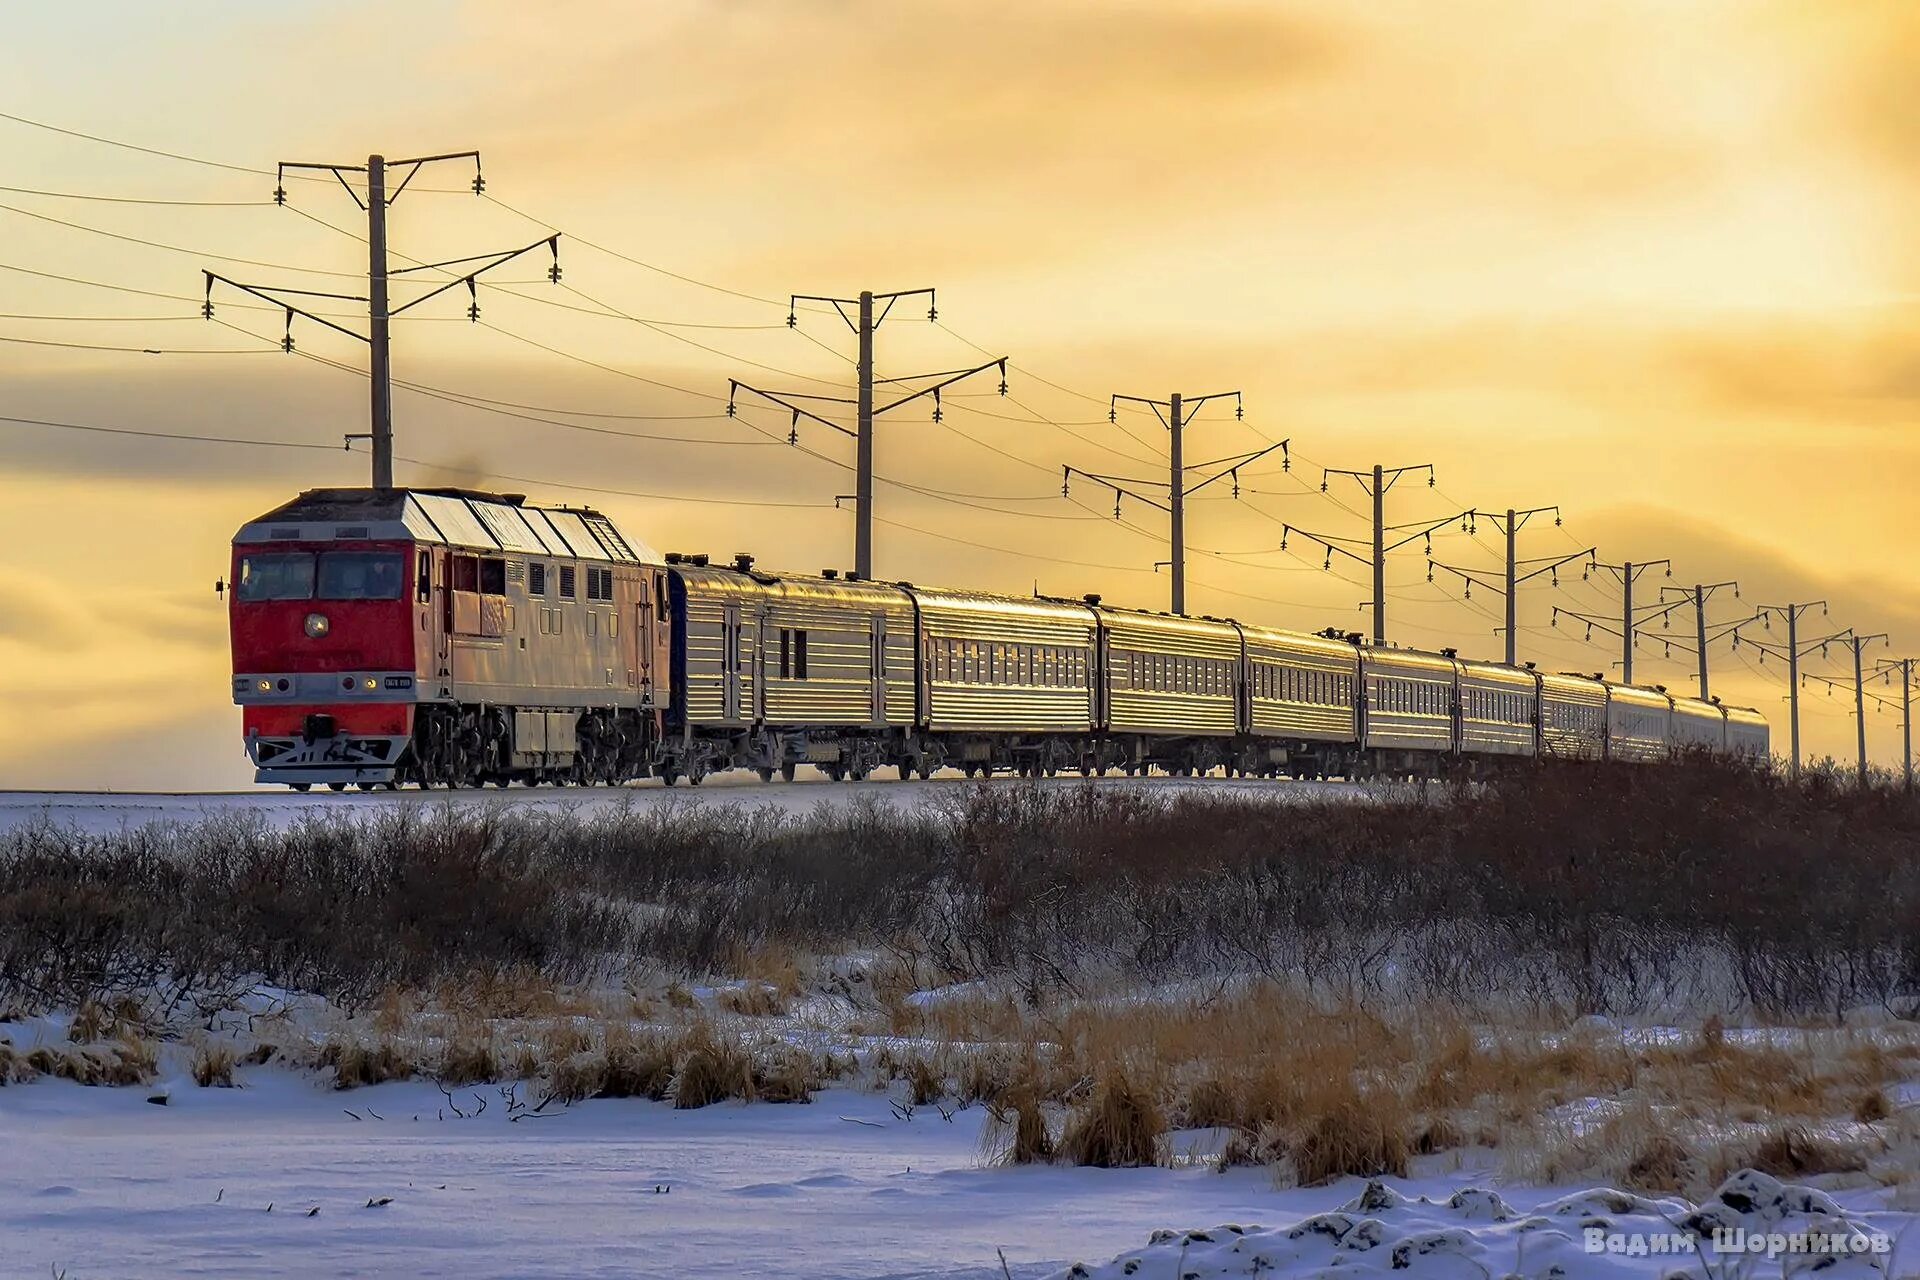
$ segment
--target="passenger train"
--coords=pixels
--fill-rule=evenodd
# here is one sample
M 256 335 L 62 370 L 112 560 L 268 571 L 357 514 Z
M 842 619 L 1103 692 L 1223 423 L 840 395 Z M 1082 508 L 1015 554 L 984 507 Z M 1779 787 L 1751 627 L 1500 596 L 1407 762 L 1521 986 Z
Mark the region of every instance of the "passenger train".
M 924 778 L 948 766 L 972 775 L 1145 774 L 1331 777 L 1434 776 L 1540 758 L 1657 762 L 1691 749 L 1766 760 L 1769 728 L 1759 713 L 1640 686 L 1374 644 L 1338 631 L 1304 634 L 1235 621 L 1112 607 L 1098 597 L 1029 599 L 835 574 L 766 573 L 748 556 L 656 555 L 592 509 L 534 506 L 520 497 L 451 489 L 315 489 L 245 525 L 234 538 L 229 606 L 236 700 L 259 783 L 346 788 L 615 783 L 653 775 L 670 785 L 737 768 L 789 779 L 806 763 L 837 779 L 862 779 L 881 767 Z

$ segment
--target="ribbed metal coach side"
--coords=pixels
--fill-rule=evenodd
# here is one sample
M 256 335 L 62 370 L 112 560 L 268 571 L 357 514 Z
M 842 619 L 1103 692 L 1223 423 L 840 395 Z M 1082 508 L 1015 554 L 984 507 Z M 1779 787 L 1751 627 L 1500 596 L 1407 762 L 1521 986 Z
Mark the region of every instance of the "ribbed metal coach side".
M 920 723 L 933 734 L 1089 734 L 1094 727 L 1095 614 L 1089 606 L 1058 601 L 1014 598 L 962 591 L 908 587 L 917 610 L 921 676 Z
M 1540 753 L 1543 758 L 1570 760 L 1601 760 L 1606 755 L 1607 689 L 1603 682 L 1568 673 L 1544 674 L 1540 678 Z
M 1104 726 L 1111 734 L 1185 738 L 1197 736 L 1230 738 L 1239 730 L 1238 691 L 1242 645 L 1241 631 L 1230 622 L 1098 607 L 1102 668 L 1106 673 Z
M 1337 772 L 1345 749 L 1358 741 L 1358 714 L 1355 694 L 1359 659 L 1355 645 L 1347 641 L 1241 624 L 1245 661 L 1242 731 L 1258 740 L 1275 740 L 1290 757 L 1304 752 L 1326 772 Z
M 771 589 L 763 625 L 764 719 L 772 726 L 861 726 L 873 730 L 912 726 L 915 717 L 914 608 L 908 592 L 891 584 L 784 576 Z M 805 649 L 805 673 L 798 662 L 803 636 Z M 782 669 L 782 632 L 786 632 L 786 662 Z
M 682 699 L 680 714 L 686 724 L 701 728 L 745 729 L 760 720 L 761 687 L 758 675 L 762 622 L 770 593 L 768 585 L 746 574 L 722 568 L 680 564 L 670 570 L 676 604 L 675 683 Z
M 1668 758 L 1671 748 L 1672 703 L 1668 696 L 1657 690 L 1608 682 L 1607 755 L 1608 760 L 1635 762 L 1661 762 Z
M 1456 662 L 1444 656 L 1416 651 L 1367 646 L 1359 650 L 1363 697 L 1363 747 L 1378 752 L 1450 753 L 1454 747 L 1454 703 L 1456 688 Z
M 1671 697 L 1670 746 L 1675 753 L 1703 750 L 1717 754 L 1725 753 L 1727 734 L 1725 713 L 1718 704 L 1683 696 Z
M 1490 756 L 1533 757 L 1537 749 L 1539 678 L 1533 671 L 1494 663 L 1463 661 L 1458 664 L 1459 710 L 1459 750 L 1466 755 Z

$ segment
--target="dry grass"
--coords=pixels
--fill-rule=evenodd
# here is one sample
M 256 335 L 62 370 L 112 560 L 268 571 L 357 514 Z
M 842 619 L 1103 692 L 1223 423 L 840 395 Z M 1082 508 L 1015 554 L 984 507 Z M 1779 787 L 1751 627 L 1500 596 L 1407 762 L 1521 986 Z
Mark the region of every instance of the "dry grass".
M 1158 1145 L 1169 1127 L 1153 1090 L 1140 1082 L 1121 1065 L 1109 1065 L 1098 1074 L 1091 1098 L 1070 1115 L 1059 1145 L 1059 1155 L 1072 1164 L 1106 1168 L 1139 1167 L 1158 1163 Z
M 1870 1152 L 1866 1144 L 1822 1136 L 1803 1124 L 1788 1124 L 1769 1132 L 1748 1150 L 1740 1151 L 1736 1159 L 1727 1162 L 1729 1170 L 1750 1167 L 1783 1179 L 1796 1180 L 1824 1174 L 1861 1172 L 1867 1169 Z
M 344 1090 L 412 1078 L 421 1073 L 421 1067 L 411 1052 L 396 1037 L 382 1036 L 370 1043 L 357 1038 L 339 1037 L 325 1043 L 314 1058 L 315 1067 L 334 1070 L 334 1088 Z
M 1365 1095 L 1356 1090 L 1307 1118 L 1292 1151 L 1295 1175 L 1300 1185 L 1319 1185 L 1345 1175 L 1374 1176 L 1389 1174 L 1400 1178 L 1408 1175 L 1412 1145 L 1409 1119 L 1399 1096 L 1383 1091 Z
M 447 1037 L 440 1059 L 432 1074 L 437 1082 L 449 1088 L 496 1081 L 503 1077 L 505 1070 L 493 1036 L 486 1030 L 463 1030 Z
M 751 1017 L 771 1017 L 784 1015 L 787 1010 L 786 1002 L 781 993 L 771 985 L 755 982 L 743 986 L 726 988 L 717 994 L 716 1003 L 721 1009 L 737 1015 Z
M 748 1054 L 736 1043 L 721 1039 L 703 1024 L 696 1024 L 680 1042 L 677 1071 L 671 1092 L 675 1109 L 694 1109 L 729 1100 L 752 1101 L 757 1091 L 753 1064 Z
M 233 1046 L 208 1042 L 200 1045 L 195 1049 L 190 1068 L 190 1072 L 197 1086 L 204 1088 L 218 1087 L 225 1088 L 235 1087 L 234 1072 L 238 1058 Z
M 983 1152 L 989 1163 L 1000 1165 L 1023 1165 L 1049 1162 L 1055 1157 L 1056 1147 L 1037 1089 L 1031 1084 L 1022 1083 L 1009 1086 L 994 1100 L 986 1103 L 990 1122 L 982 1131 Z
M 109 1044 L 66 1046 L 39 1045 L 23 1053 L 8 1046 L 0 1062 L 7 1066 L 7 1075 L 17 1081 L 26 1081 L 42 1075 L 70 1081 L 84 1086 L 123 1087 L 148 1084 L 155 1078 L 158 1068 L 158 1048 L 155 1043 L 127 1032 Z

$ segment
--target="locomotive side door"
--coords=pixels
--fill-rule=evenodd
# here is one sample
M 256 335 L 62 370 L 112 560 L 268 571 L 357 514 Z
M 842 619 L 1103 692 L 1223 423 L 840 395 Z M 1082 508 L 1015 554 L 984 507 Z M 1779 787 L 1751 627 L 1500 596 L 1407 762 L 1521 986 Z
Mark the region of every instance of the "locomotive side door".
M 444 682 L 452 679 L 451 661 L 451 637 L 454 629 L 453 622 L 452 567 L 450 553 L 444 549 L 433 553 L 434 566 L 433 589 L 437 596 L 435 645 L 437 657 L 436 672 Z

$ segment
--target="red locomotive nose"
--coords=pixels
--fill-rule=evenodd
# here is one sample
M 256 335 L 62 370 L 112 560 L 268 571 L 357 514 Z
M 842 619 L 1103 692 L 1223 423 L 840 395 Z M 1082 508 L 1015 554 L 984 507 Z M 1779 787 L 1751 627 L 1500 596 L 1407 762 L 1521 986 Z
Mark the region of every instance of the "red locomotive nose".
M 411 605 L 406 596 L 407 544 L 359 544 L 349 550 L 330 545 L 272 544 L 245 547 L 236 553 L 230 612 L 235 670 L 239 672 L 414 671 L 417 663 Z

